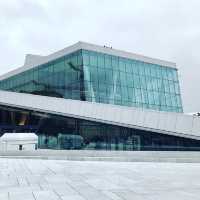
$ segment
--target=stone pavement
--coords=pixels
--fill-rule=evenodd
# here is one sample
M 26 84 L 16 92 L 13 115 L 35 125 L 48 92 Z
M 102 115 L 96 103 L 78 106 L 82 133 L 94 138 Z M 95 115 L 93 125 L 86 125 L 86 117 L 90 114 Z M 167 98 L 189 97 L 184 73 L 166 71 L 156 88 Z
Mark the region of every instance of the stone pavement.
M 105 162 L 73 161 L 51 160 L 11 159 L 0 159 L 0 200 L 86 200 L 169 200 L 200 200 L 200 164 L 196 163 L 153 163 L 115 162 Z

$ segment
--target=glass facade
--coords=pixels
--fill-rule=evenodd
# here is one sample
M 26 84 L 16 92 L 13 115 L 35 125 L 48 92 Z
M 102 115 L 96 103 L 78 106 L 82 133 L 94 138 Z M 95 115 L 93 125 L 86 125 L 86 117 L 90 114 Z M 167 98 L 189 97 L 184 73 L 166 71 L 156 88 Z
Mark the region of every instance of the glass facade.
M 63 57 L 31 69 L 13 76 L 4 80 L 0 81 L 0 89 L 4 90 L 36 94 L 42 95 L 59 97 L 69 99 L 104 103 L 145 108 L 155 110 L 175 112 L 183 112 L 177 70 L 173 68 L 147 63 L 141 61 L 119 57 L 87 50 L 80 50 Z
M 99 150 L 117 150 L 124 151 L 141 150 L 145 151 L 156 150 L 162 151 L 163 150 L 183 150 L 187 151 L 194 150 L 200 150 L 200 141 L 196 140 L 190 139 L 147 131 L 123 127 L 90 121 L 85 120 L 54 115 L 27 110 L 2 106 L 0 109 L 0 136 L 6 132 L 35 132 L 39 137 L 39 148 L 50 149 L 76 149 Z
M 146 63 L 139 61 L 94 52 L 83 50 L 83 66 L 85 86 L 86 96 L 86 100 L 90 101 L 113 104 L 146 108 L 155 110 L 177 112 L 183 112 L 180 91 L 177 73 L 177 70 L 169 67 L 165 67 L 153 64 Z

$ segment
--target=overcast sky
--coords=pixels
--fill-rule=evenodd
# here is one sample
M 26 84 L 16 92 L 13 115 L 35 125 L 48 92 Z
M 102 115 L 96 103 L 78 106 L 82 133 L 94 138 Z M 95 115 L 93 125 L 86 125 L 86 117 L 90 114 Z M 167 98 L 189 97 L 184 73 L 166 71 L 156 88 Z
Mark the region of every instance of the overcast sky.
M 194 0 L 122 0 L 58 0 L 54 1 L 48 0 L 0 0 L 0 74 L 16 68 L 23 65 L 25 54 L 29 53 L 45 55 L 61 49 L 79 41 L 84 41 L 97 44 L 111 46 L 114 48 L 125 50 L 153 57 L 176 62 L 179 70 L 179 76 L 182 92 L 183 103 L 185 112 L 195 112 L 200 111 L 200 31 L 200 0 Z

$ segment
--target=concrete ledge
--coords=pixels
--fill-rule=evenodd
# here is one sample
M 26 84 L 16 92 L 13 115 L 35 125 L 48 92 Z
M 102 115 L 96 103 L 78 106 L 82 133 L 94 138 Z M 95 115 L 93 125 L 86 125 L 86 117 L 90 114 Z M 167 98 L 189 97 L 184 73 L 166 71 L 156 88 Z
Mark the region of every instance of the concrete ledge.
M 174 151 L 111 151 L 77 150 L 38 150 L 36 151 L 8 151 L 6 152 L 0 151 L 0 158 L 4 158 L 35 159 L 58 160 L 84 161 L 99 161 L 120 162 L 163 162 L 186 163 L 200 163 L 200 152 L 188 152 L 180 151 L 182 152 Z

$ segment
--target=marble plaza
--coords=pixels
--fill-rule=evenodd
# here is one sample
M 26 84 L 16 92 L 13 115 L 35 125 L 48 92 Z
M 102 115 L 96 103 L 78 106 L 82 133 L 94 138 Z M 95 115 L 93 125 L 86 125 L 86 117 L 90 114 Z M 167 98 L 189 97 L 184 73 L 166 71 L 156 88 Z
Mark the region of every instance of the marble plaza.
M 105 162 L 73 161 L 51 160 L 14 159 L 0 158 L 0 200 L 79 200 L 162 200 L 179 200 L 177 199 L 186 200 L 199 200 L 200 192 L 200 164 L 196 163 L 156 163 L 112 162 Z

